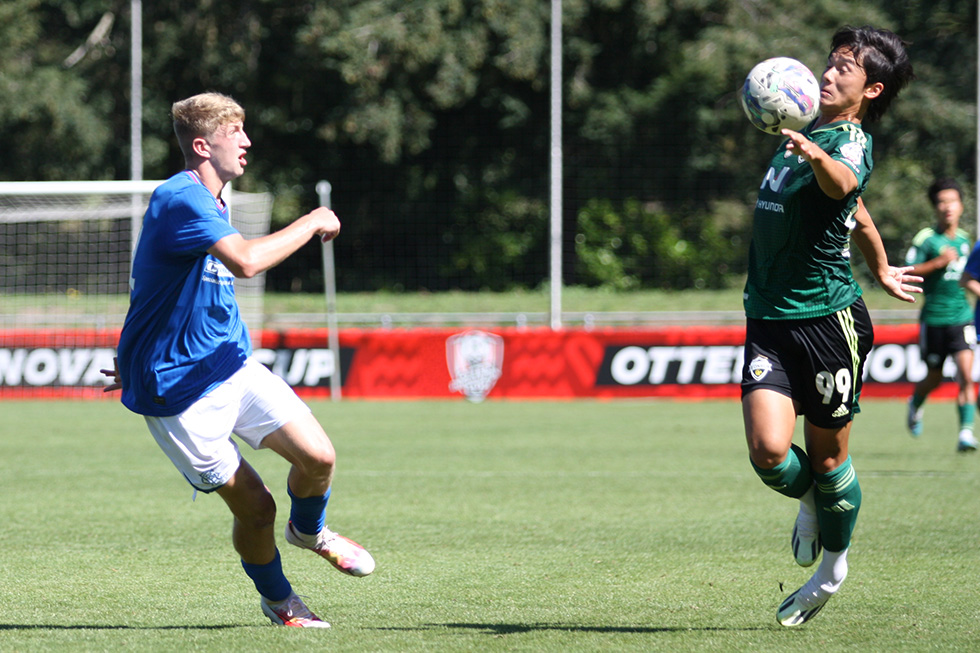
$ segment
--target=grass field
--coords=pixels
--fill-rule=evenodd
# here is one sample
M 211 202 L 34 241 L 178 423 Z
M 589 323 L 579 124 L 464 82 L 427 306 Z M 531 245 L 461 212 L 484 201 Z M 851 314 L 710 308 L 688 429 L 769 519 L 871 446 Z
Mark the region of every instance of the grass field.
M 0 458 L 0 563 L 0 651 L 891 651 L 976 650 L 980 637 L 980 456 L 955 454 L 954 407 L 946 402 L 927 406 L 925 435 L 915 441 L 904 432 L 901 402 L 867 401 L 851 440 L 865 500 L 850 556 L 851 573 L 841 592 L 815 620 L 796 630 L 776 625 L 775 608 L 810 575 L 792 561 L 788 540 L 797 507 L 760 484 L 747 463 L 737 402 L 488 402 L 477 405 L 461 402 L 314 403 L 314 409 L 334 440 L 340 458 L 328 523 L 371 549 L 379 563 L 376 573 L 364 580 L 342 576 L 312 554 L 282 544 L 283 564 L 296 590 L 334 627 L 327 631 L 300 631 L 269 626 L 230 543 L 230 518 L 220 498 L 200 495 L 192 503 L 191 491 L 152 442 L 141 420 L 113 402 L 4 402 Z M 281 526 L 287 510 L 284 463 L 269 451 L 245 453 L 278 498 Z

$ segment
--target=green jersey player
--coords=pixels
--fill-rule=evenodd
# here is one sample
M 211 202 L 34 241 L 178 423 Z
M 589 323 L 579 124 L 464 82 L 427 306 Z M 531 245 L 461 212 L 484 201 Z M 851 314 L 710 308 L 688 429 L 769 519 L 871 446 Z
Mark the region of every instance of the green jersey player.
M 859 395 L 864 361 L 874 340 L 871 322 L 850 269 L 849 244 L 852 235 L 881 286 L 893 296 L 913 302 L 910 269 L 889 267 L 879 234 L 860 199 L 872 171 L 871 142 L 861 123 L 879 118 L 914 74 L 902 40 L 891 32 L 869 27 L 843 27 L 834 34 L 827 65 L 821 77 L 820 116 L 801 132 L 782 130 L 787 139 L 774 156 L 762 181 L 754 215 L 748 275 L 744 298 L 747 319 L 742 388 L 743 417 L 751 464 L 764 483 L 778 492 L 799 500 L 799 511 L 790 540 L 797 564 L 810 567 L 824 554 L 812 578 L 785 599 L 777 610 L 777 621 L 784 626 L 799 626 L 817 614 L 841 585 L 847 573 L 847 552 L 861 502 L 861 492 L 848 450 L 848 438 Z M 805 449 L 792 443 L 797 416 L 803 414 Z
M 963 209 L 960 186 L 954 179 L 937 179 L 927 191 L 935 212 L 935 225 L 920 230 L 914 237 L 906 258 L 906 264 L 913 266 L 913 273 L 924 278 L 922 287 L 925 301 L 920 313 L 920 331 L 919 346 L 927 367 L 927 375 L 917 383 L 909 401 L 907 425 L 913 436 L 922 434 L 922 407 L 928 395 L 942 383 L 944 362 L 951 356 L 956 364 L 958 387 L 957 401 L 958 417 L 958 451 L 972 451 L 977 449 L 978 443 L 973 433 L 976 395 L 972 374 L 976 338 L 972 308 L 959 282 L 972 246 L 967 234 L 958 227 Z

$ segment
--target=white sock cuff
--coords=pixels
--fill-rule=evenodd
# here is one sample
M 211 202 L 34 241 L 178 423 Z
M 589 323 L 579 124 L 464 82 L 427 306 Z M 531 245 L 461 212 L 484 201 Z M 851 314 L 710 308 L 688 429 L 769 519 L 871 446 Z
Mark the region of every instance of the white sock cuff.
M 837 591 L 845 579 L 848 572 L 847 555 L 848 549 L 839 552 L 823 551 L 823 556 L 816 573 L 820 580 L 820 588 L 831 594 Z

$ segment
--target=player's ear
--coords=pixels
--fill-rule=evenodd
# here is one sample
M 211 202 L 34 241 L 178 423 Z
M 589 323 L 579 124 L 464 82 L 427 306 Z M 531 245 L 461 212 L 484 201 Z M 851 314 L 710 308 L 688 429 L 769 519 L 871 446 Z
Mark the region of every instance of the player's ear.
M 865 87 L 864 92 L 865 98 L 870 99 L 874 99 L 878 97 L 882 93 L 884 89 L 884 85 L 880 82 L 876 82 Z
M 196 137 L 191 142 L 191 149 L 193 154 L 204 159 L 210 158 L 210 147 L 208 141 L 203 137 Z

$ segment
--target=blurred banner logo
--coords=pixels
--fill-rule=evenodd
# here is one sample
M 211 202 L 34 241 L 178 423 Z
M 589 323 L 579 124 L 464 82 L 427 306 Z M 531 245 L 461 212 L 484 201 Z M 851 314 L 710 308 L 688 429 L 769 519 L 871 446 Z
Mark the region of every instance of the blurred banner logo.
M 504 340 L 500 336 L 480 331 L 468 331 L 449 337 L 446 342 L 448 367 L 452 379 L 449 385 L 451 392 L 460 392 L 469 400 L 476 403 L 481 402 L 487 396 L 501 376 L 504 351 Z

